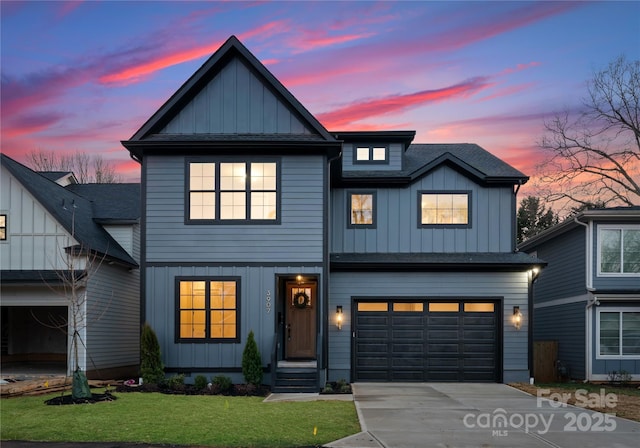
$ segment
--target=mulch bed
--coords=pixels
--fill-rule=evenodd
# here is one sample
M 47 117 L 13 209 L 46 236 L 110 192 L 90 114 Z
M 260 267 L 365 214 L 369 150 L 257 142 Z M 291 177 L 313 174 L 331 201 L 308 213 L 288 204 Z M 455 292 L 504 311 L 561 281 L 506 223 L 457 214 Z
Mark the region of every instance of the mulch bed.
M 170 387 L 163 387 L 157 384 L 145 384 L 139 385 L 127 385 L 123 384 L 116 386 L 115 391 L 127 393 L 134 392 L 156 392 L 175 395 L 213 395 L 236 396 L 252 396 L 265 397 L 270 394 L 270 388 L 264 384 L 259 387 L 247 384 L 234 384 L 227 390 L 222 390 L 216 385 L 202 389 L 196 389 L 193 385 L 187 384 Z

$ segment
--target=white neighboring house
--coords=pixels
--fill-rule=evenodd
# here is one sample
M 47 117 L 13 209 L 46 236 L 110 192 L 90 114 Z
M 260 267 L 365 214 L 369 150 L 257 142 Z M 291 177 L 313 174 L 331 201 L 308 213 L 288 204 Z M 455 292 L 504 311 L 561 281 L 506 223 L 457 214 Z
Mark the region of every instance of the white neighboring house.
M 0 248 L 1 360 L 4 371 L 7 367 L 45 365 L 65 369 L 69 373 L 75 369 L 71 338 L 74 332 L 72 316 L 61 275 L 70 275 L 70 269 L 87 280 L 81 291 L 85 296 L 83 314 L 87 320 L 77 328 L 82 341 L 79 345 L 79 366 L 91 378 L 117 378 L 137 376 L 139 368 L 140 300 L 140 184 L 78 184 L 72 173 L 60 172 L 37 173 L 2 153 L 0 184 Z M 90 254 L 71 258 L 80 248 Z M 65 324 L 65 329 L 54 328 L 60 321 Z M 92 266 L 84 266 L 86 260 L 92 260 Z

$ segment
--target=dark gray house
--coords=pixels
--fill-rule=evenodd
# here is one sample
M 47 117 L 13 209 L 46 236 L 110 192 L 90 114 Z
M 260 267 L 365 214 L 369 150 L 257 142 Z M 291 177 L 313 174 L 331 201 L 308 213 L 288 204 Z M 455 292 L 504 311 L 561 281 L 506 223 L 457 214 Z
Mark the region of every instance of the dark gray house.
M 70 372 L 76 368 L 71 336 L 77 330 L 82 343 L 78 344 L 79 366 L 91 378 L 137 377 L 139 364 L 140 303 L 139 299 L 140 285 L 139 265 L 140 253 L 140 184 L 77 184 L 73 175 L 65 172 L 37 173 L 2 153 L 0 184 L 0 279 L 2 343 L 1 360 L 4 371 L 45 364 L 50 371 Z M 69 303 L 69 282 L 62 280 L 71 278 L 71 270 L 77 282 L 79 327 L 74 328 L 73 308 Z
M 543 263 L 515 250 L 516 192 L 528 178 L 475 144 L 413 145 L 414 131 L 364 132 L 329 132 L 235 37 L 231 37 L 129 140 L 121 142 L 142 166 L 143 319 L 150 324 L 158 336 L 167 371 L 206 375 L 227 374 L 240 381 L 243 346 L 250 331 L 255 333 L 268 378 L 281 391 L 308 376 L 307 388 L 315 390 L 326 381 L 520 381 L 529 379 L 528 305 L 533 268 Z M 522 323 L 511 324 L 515 314 Z
M 521 250 L 543 259 L 549 264 L 536 283 L 534 290 L 534 339 L 541 341 L 558 341 L 558 358 L 570 377 L 593 381 L 613 379 L 613 373 L 625 372 L 640 380 L 640 206 L 588 210 L 531 238 L 519 246 Z

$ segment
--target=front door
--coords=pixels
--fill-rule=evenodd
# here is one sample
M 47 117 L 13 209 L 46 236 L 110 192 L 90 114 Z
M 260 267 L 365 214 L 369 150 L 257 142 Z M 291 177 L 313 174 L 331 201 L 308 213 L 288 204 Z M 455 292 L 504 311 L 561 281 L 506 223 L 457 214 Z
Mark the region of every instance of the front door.
M 307 283 L 287 282 L 286 287 L 285 354 L 287 359 L 316 359 L 316 312 L 318 303 L 316 294 L 317 288 L 315 283 Z

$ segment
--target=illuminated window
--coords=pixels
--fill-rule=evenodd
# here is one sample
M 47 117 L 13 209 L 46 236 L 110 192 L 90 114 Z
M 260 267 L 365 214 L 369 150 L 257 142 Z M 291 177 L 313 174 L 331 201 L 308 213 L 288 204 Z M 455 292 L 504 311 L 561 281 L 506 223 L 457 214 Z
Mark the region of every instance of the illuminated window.
M 428 306 L 429 312 L 459 312 L 459 303 L 447 302 L 437 303 L 439 302 L 431 302 Z
M 177 339 L 183 342 L 205 341 L 209 340 L 230 341 L 239 341 L 238 323 L 239 279 L 224 279 L 179 279 L 177 283 L 178 296 Z
M 470 223 L 470 193 L 449 193 L 445 192 L 439 193 L 430 193 L 421 192 L 419 195 L 420 202 L 421 218 L 420 223 L 422 226 L 443 225 L 453 225 L 468 226 Z
M 464 312 L 494 312 L 494 303 L 480 303 L 470 302 L 468 303 L 464 303 Z
M 598 234 L 598 245 L 599 275 L 628 275 L 635 276 L 640 275 L 640 226 L 634 225 L 626 225 L 622 226 L 600 226 Z
M 359 192 L 357 193 L 348 193 L 349 197 L 349 227 L 363 226 L 372 227 L 374 223 L 375 193 L 371 192 Z
M 7 229 L 6 214 L 0 214 L 0 241 L 5 241 L 7 237 Z
M 421 302 L 415 302 L 413 303 L 393 303 L 393 312 L 422 312 L 425 305 Z
M 358 302 L 357 306 L 358 312 L 388 312 L 388 302 Z
M 195 221 L 207 220 L 212 221 L 276 221 L 278 216 L 277 183 L 278 170 L 276 162 L 190 162 L 188 166 L 189 192 L 188 220 Z
M 355 148 L 354 161 L 357 163 L 386 163 L 388 159 L 387 154 L 387 148 L 384 146 L 366 146 L 356 146 Z

